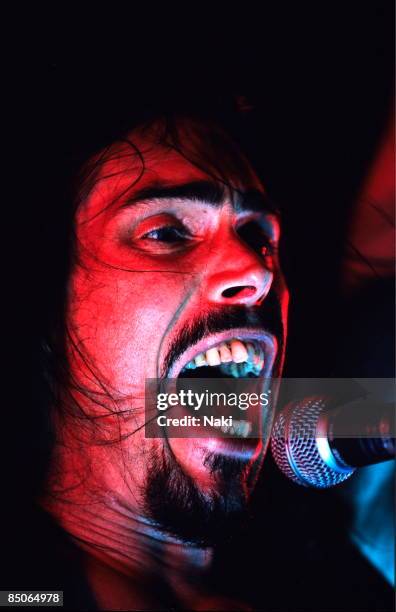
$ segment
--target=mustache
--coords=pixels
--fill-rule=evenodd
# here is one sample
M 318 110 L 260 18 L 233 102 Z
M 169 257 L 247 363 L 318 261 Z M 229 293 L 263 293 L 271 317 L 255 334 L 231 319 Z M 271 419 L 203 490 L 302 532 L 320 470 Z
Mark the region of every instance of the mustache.
M 198 315 L 194 320 L 189 322 L 180 329 L 171 342 L 164 360 L 161 377 L 165 378 L 170 369 L 178 358 L 193 344 L 197 343 L 209 334 L 221 333 L 235 327 L 242 327 L 248 329 L 262 328 L 276 336 L 280 343 L 283 333 L 280 304 L 275 294 L 270 292 L 263 305 L 249 308 L 242 306 L 230 306 L 217 308 L 210 312 Z

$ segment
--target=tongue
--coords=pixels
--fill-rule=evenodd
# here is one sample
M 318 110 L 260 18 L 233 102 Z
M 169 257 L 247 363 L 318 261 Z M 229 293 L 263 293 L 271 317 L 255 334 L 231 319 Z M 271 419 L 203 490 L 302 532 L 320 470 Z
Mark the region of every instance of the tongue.
M 194 369 L 183 369 L 179 376 L 179 378 L 204 379 L 205 378 L 221 378 L 227 376 L 231 376 L 222 372 L 222 366 L 203 366 L 192 370 Z

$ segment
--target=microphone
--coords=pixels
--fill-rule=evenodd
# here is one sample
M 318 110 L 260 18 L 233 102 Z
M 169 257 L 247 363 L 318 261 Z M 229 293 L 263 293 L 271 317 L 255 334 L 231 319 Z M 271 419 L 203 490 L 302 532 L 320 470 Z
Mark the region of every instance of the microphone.
M 288 478 L 305 487 L 326 488 L 339 484 L 351 476 L 356 468 L 390 460 L 395 458 L 395 420 L 394 403 L 382 403 L 359 399 L 340 406 L 334 406 L 334 400 L 321 396 L 313 396 L 287 405 L 276 418 L 271 435 L 271 452 L 278 467 Z

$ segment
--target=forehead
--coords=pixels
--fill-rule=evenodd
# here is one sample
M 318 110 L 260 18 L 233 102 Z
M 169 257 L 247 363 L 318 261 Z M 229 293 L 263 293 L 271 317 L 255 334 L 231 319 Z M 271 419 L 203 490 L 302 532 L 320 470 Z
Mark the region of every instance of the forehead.
M 87 164 L 87 177 L 84 191 L 87 195 L 79 212 L 84 217 L 107 210 L 115 205 L 122 205 L 123 201 L 133 196 L 134 191 L 143 189 L 155 183 L 178 185 L 206 180 L 218 182 L 227 187 L 243 190 L 255 189 L 264 192 L 262 185 L 245 157 L 228 136 L 217 127 L 185 121 L 178 127 L 176 143 L 165 136 L 161 125 L 155 124 L 148 128 L 132 130 L 124 139 L 114 143 Z

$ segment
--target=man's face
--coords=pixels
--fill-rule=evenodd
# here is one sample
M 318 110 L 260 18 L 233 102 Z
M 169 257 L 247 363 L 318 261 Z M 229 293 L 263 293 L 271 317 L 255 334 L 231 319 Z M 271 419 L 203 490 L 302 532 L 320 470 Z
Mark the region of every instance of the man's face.
M 97 165 L 95 182 L 76 213 L 76 229 L 78 262 L 72 271 L 67 312 L 69 363 L 74 382 L 72 394 L 95 425 L 95 435 L 112 444 L 96 445 L 86 438 L 86 453 L 95 472 L 95 481 L 123 504 L 146 511 L 174 532 L 179 530 L 166 519 L 166 497 L 171 498 L 169 512 L 183 520 L 183 509 L 187 508 L 186 495 L 190 495 L 210 523 L 211 509 L 221 515 L 222 499 L 231 490 L 235 507 L 243 504 L 266 449 L 268 436 L 253 440 L 227 442 L 221 438 L 144 438 L 144 391 L 146 378 L 177 377 L 188 362 L 204 359 L 203 378 L 207 369 L 225 361 L 243 362 L 250 345 L 263 351 L 264 363 L 260 375 L 279 375 L 283 355 L 287 294 L 279 267 L 277 251 L 279 228 L 276 215 L 266 208 L 266 199 L 263 188 L 244 158 L 240 156 L 241 175 L 228 175 L 226 183 L 205 167 L 205 146 L 212 157 L 217 155 L 210 143 L 210 129 L 185 122 L 179 132 L 182 151 L 157 143 L 154 130 L 133 131 L 128 142 L 116 143 L 106 151 Z M 194 164 L 183 153 L 188 149 L 203 162 Z M 227 175 L 218 152 L 218 167 Z M 79 427 L 78 420 L 68 427 Z M 183 535 L 190 536 L 187 526 Z M 161 509 L 156 508 L 155 496 Z M 266 418 L 271 421 L 271 410 Z

